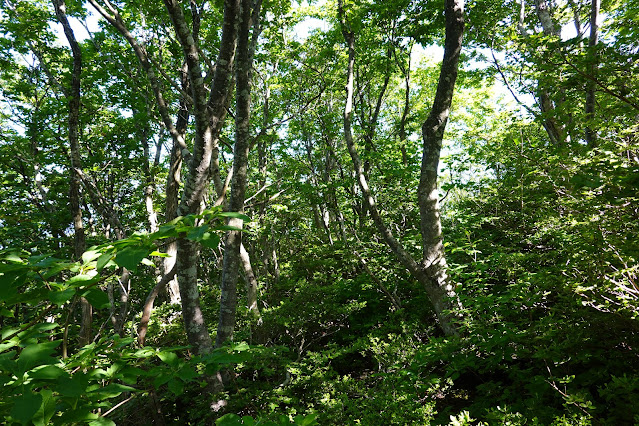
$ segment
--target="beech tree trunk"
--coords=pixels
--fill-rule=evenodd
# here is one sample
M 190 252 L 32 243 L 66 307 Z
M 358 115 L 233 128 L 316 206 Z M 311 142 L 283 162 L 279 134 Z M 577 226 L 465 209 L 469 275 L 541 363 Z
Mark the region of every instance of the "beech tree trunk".
M 81 178 L 74 170 L 82 168 L 79 144 L 79 118 L 81 95 L 82 52 L 66 15 L 66 5 L 64 0 L 53 0 L 56 15 L 64 30 L 65 36 L 71 48 L 73 61 L 71 85 L 68 91 L 69 103 L 68 135 L 70 148 L 71 166 L 69 171 L 70 186 L 69 190 L 70 208 L 73 219 L 74 231 L 74 258 L 79 260 L 86 249 L 86 243 L 82 215 L 80 190 L 81 186 Z M 80 300 L 82 313 L 79 335 L 79 343 L 82 347 L 92 341 L 92 321 L 93 317 L 92 306 L 83 296 Z
M 254 31 L 258 32 L 261 0 L 257 0 L 254 7 L 251 0 L 242 0 L 240 6 L 236 69 L 236 93 L 235 138 L 231 190 L 227 210 L 240 213 L 244 211 L 244 203 L 247 184 L 248 158 L 251 143 L 250 138 L 251 78 L 253 55 L 250 42 L 250 29 L 254 20 Z M 223 264 L 221 290 L 220 310 L 216 341 L 216 347 L 220 347 L 227 341 L 232 340 L 235 324 L 235 318 L 237 302 L 237 283 L 240 264 L 240 249 L 242 242 L 242 231 L 228 231 L 226 235 Z M 227 223 L 231 226 L 241 229 L 243 225 L 242 219 L 231 217 Z
M 240 258 L 245 275 L 247 290 L 247 307 L 255 319 L 260 320 L 261 316 L 258 304 L 258 282 L 250 262 L 250 256 L 243 244 L 240 247 Z
M 178 40 L 182 48 L 187 67 L 193 102 L 193 114 L 195 121 L 195 141 L 187 175 L 184 184 L 184 189 L 178 209 L 178 216 L 199 213 L 212 176 L 217 191 L 222 193 L 222 184 L 219 178 L 218 149 L 218 136 L 224 120 L 232 75 L 238 27 L 237 18 L 239 7 L 239 0 L 225 0 L 224 5 L 224 16 L 222 28 L 222 37 L 209 97 L 207 101 L 207 90 L 201 68 L 199 51 L 180 4 L 177 0 L 163 0 L 169 14 Z M 184 323 L 189 342 L 197 353 L 208 353 L 214 347 L 200 307 L 197 276 L 199 259 L 199 244 L 181 237 L 177 243 L 177 268 Z
M 445 334 L 455 334 L 451 319 L 459 312 L 461 305 L 448 276 L 441 224 L 438 187 L 437 183 L 439 162 L 444 132 L 450 112 L 458 70 L 458 65 L 461 51 L 464 27 L 464 0 L 446 0 L 446 33 L 443 58 L 436 93 L 430 113 L 422 127 L 423 150 L 421 167 L 420 182 L 418 188 L 418 201 L 420 209 L 420 228 L 422 236 L 423 257 L 421 265 L 427 277 L 426 287 Z
M 559 103 L 554 101 L 551 96 L 549 88 L 540 82 L 538 86 L 538 93 L 541 112 L 545 115 L 544 120 L 544 126 L 552 143 L 556 145 L 562 144 L 566 138 L 566 134 L 564 126 L 555 118 L 555 111 Z M 536 11 L 540 23 L 541 23 L 544 35 L 558 39 L 561 37 L 561 26 L 555 24 L 551 12 L 551 3 L 547 0 L 535 0 Z
M 418 195 L 420 210 L 421 231 L 426 233 L 422 238 L 424 257 L 421 263 L 417 263 L 413 257 L 393 235 L 380 215 L 374 197 L 370 189 L 353 137 L 352 124 L 355 53 L 355 33 L 350 30 L 346 19 L 342 1 L 338 0 L 338 9 L 343 35 L 348 47 L 349 54 L 346 91 L 347 95 L 344 113 L 344 131 L 347 148 L 352 159 L 357 180 L 366 206 L 375 225 L 387 244 L 407 270 L 422 284 L 433 306 L 440 327 L 446 335 L 453 336 L 459 334 L 453 320 L 458 315 L 461 305 L 447 276 L 445 258 L 441 236 L 441 226 L 437 196 L 437 167 L 443 134 L 451 104 L 456 78 L 464 26 L 463 7 L 463 0 L 446 0 L 446 35 L 444 56 L 434 103 L 431 112 L 422 129 L 424 140 L 424 150 Z

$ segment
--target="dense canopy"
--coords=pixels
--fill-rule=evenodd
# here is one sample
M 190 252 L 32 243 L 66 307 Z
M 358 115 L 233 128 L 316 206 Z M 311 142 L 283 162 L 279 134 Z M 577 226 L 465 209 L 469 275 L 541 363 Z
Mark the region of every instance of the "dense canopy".
M 617 425 L 639 423 L 639 74 L 639 0 L 427 0 L 337 0 L 292 2 L 284 0 L 139 0 L 5 0 L 0 7 L 0 417 L 8 424 L 141 424 L 298 425 L 489 424 Z

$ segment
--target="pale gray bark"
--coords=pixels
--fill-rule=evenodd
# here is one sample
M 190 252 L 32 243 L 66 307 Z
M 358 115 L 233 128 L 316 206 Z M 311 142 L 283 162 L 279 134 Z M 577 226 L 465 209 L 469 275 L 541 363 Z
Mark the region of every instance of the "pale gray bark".
M 167 178 L 166 192 L 165 220 L 168 222 L 178 217 L 179 197 L 183 159 L 182 150 L 179 144 L 174 139 L 170 157 L 169 172 Z M 179 135 L 184 135 L 186 132 L 190 114 L 189 107 L 189 103 L 185 96 L 181 96 L 179 109 L 176 124 L 176 129 Z M 164 259 L 164 273 L 167 274 L 176 265 L 177 247 L 177 242 L 174 238 L 167 242 L 166 253 L 170 256 Z M 181 304 L 181 299 L 177 275 L 176 273 L 174 277 L 167 285 L 166 290 L 169 303 L 174 304 Z M 181 78 L 182 90 L 185 94 L 190 89 L 186 62 L 181 70 Z
M 546 0 L 535 0 L 536 11 L 543 30 L 544 34 L 548 36 L 560 37 L 561 29 L 559 26 L 556 26 L 552 17 L 550 1 Z
M 195 121 L 195 142 L 187 176 L 184 183 L 184 190 L 178 209 L 178 215 L 198 214 L 212 175 L 217 192 L 222 192 L 222 185 L 219 174 L 218 155 L 218 136 L 224 120 L 232 75 L 237 35 L 237 16 L 239 8 L 239 0 L 226 0 L 224 4 L 224 14 L 221 43 L 208 101 L 206 97 L 207 91 L 200 63 L 200 53 L 194 37 L 188 26 L 179 2 L 175 0 L 165 0 L 164 3 L 169 14 L 178 40 L 182 48 L 188 70 L 188 74 L 193 100 L 193 114 Z M 197 353 L 209 353 L 213 346 L 200 306 L 197 274 L 199 259 L 199 245 L 182 237 L 177 244 L 178 251 L 177 256 L 178 279 L 185 327 L 189 341 Z
M 247 291 L 247 307 L 250 313 L 253 315 L 254 319 L 260 320 L 261 316 L 258 304 L 258 282 L 253 270 L 250 260 L 249 254 L 242 243 L 240 246 L 240 257 L 246 281 Z
M 144 157 L 143 170 L 145 176 L 144 201 L 147 217 L 149 229 L 150 232 L 156 232 L 158 229 L 158 220 L 153 201 L 153 195 L 155 191 L 155 175 L 154 170 L 158 165 L 160 156 L 161 140 L 156 146 L 156 153 L 154 162 L 150 164 L 149 135 L 150 128 L 145 123 L 141 131 L 141 139 Z
M 555 145 L 560 145 L 566 140 L 566 132 L 564 126 L 556 119 L 555 114 L 558 102 L 553 100 L 549 88 L 540 81 L 537 88 L 537 95 L 541 111 L 544 116 L 544 120 L 543 124 L 551 142 Z M 535 0 L 535 9 L 544 35 L 556 39 L 560 39 L 561 35 L 561 27 L 556 25 L 552 16 L 551 5 L 548 0 Z M 523 27 L 523 22 L 520 22 L 520 32 Z M 522 35 L 526 37 L 529 35 L 524 31 Z M 523 9 L 524 0 L 521 0 Z M 519 19 L 523 19 L 523 15 Z

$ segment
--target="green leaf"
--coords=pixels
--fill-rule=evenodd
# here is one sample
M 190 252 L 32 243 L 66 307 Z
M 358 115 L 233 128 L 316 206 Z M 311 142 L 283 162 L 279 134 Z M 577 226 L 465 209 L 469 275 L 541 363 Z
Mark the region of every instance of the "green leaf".
M 68 288 L 62 291 L 58 290 L 54 290 L 48 293 L 48 299 L 54 304 L 60 306 L 64 304 L 70 300 L 74 296 L 75 292 L 75 288 Z
M 43 426 L 48 425 L 51 419 L 54 415 L 56 411 L 56 399 L 53 395 L 53 392 L 47 389 L 39 391 L 42 398 L 42 402 L 40 406 L 35 414 L 32 419 L 34 425 L 39 426 Z
M 219 236 L 215 233 L 211 232 L 206 232 L 203 236 L 199 241 L 202 245 L 208 248 L 215 249 L 219 244 L 220 240 Z
M 12 372 L 10 373 L 16 374 L 16 364 L 13 359 L 16 354 L 16 350 L 13 350 L 8 352 L 0 354 L 0 370 L 5 371 Z
M 87 251 L 82 254 L 82 260 L 85 264 L 90 262 L 96 259 L 101 256 L 101 252 L 97 250 L 93 249 Z
M 68 373 L 63 369 L 55 365 L 46 365 L 33 370 L 29 373 L 29 377 L 36 379 L 47 380 L 56 380 L 62 377 L 68 377 Z
M 231 347 L 234 351 L 245 351 L 250 349 L 250 346 L 245 342 L 240 342 L 236 344 L 232 344 Z
M 148 266 L 155 266 L 155 265 L 152 261 L 147 258 L 143 258 L 141 262 L 143 265 Z
M 224 217 L 228 217 L 241 219 L 245 221 L 251 221 L 250 217 L 244 214 L 235 212 L 221 212 L 217 214 L 219 215 L 217 216 Z
M 116 426 L 116 423 L 109 419 L 104 417 L 100 417 L 88 423 L 91 426 Z
M 18 272 L 14 271 L 0 275 L 0 302 L 5 301 L 9 301 L 16 296 L 18 292 L 18 288 L 25 282 L 27 277 L 27 273 L 22 271 Z
M 295 425 L 302 426 L 311 426 L 316 425 L 318 424 L 316 420 L 316 419 L 318 415 L 315 413 L 304 416 L 302 415 L 295 416 L 294 421 Z
M 64 262 L 60 261 L 55 264 L 42 274 L 42 276 L 45 280 L 58 274 L 63 271 L 69 270 L 78 265 L 74 262 Z
M 21 340 L 17 337 L 14 337 L 14 338 L 4 343 L 0 344 L 0 352 L 2 352 L 10 348 L 18 345 L 20 341 Z
M 42 395 L 29 392 L 25 392 L 23 395 L 16 398 L 10 413 L 11 417 L 23 424 L 30 422 L 40 408 L 42 401 Z
M 17 361 L 17 365 L 21 372 L 25 372 L 30 370 L 37 366 L 58 363 L 57 359 L 51 357 L 51 355 L 62 341 L 55 341 L 53 342 L 42 342 L 29 345 L 23 349 Z
M 242 424 L 248 426 L 252 426 L 256 424 L 256 422 L 254 418 L 250 416 L 246 415 L 248 416 L 242 416 Z
M 118 266 L 126 268 L 133 272 L 137 271 L 137 266 L 144 258 L 148 256 L 150 250 L 145 247 L 127 247 L 116 254 L 114 261 Z
M 62 377 L 58 382 L 56 387 L 56 391 L 62 395 L 68 397 L 73 397 L 71 398 L 79 397 L 85 394 L 87 383 L 86 379 L 84 376 L 76 374 L 70 378 Z
M 3 260 L 6 260 L 10 262 L 21 263 L 25 262 L 24 261 L 19 255 L 18 253 L 14 252 L 6 254 L 3 258 Z
M 100 400 L 113 398 L 118 396 L 124 392 L 134 392 L 138 389 L 126 385 L 115 383 L 111 383 L 111 384 L 95 390 L 88 395 L 96 397 Z
M 100 272 L 112 261 L 113 255 L 112 253 L 105 253 L 100 256 L 97 260 L 96 265 L 96 269 Z
M 164 351 L 160 351 L 157 355 L 162 361 L 169 365 L 175 368 L 178 364 L 178 356 L 173 352 Z
M 100 277 L 96 275 L 81 274 L 73 277 L 67 280 L 67 284 L 72 287 L 89 286 L 99 281 Z
M 171 379 L 168 383 L 168 388 L 171 392 L 177 396 L 181 395 L 183 393 L 184 389 L 184 383 L 178 379 L 173 378 L 175 379 Z
M 235 426 L 242 425 L 243 423 L 241 417 L 237 415 L 232 413 L 229 413 L 221 417 L 216 420 L 216 426 Z
M 0 316 L 2 316 L 12 318 L 14 317 L 14 312 L 3 307 L 4 308 L 0 308 Z
M 108 296 L 105 292 L 101 290 L 96 288 L 92 288 L 84 292 L 82 296 L 86 298 L 93 307 L 97 309 L 101 309 L 106 308 L 110 306 L 110 302 Z
M 193 228 L 192 230 L 187 233 L 187 238 L 191 240 L 198 241 L 200 240 L 207 231 L 210 225 L 206 224 L 201 226 Z

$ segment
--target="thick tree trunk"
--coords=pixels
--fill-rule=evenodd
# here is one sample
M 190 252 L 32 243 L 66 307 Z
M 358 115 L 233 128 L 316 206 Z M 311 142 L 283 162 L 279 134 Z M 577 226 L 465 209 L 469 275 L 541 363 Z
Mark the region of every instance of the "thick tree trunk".
M 189 28 L 180 4 L 177 0 L 165 0 L 164 3 L 169 14 L 178 40 L 182 47 L 187 66 L 193 101 L 193 115 L 195 119 L 195 142 L 187 176 L 184 185 L 184 190 L 178 210 L 179 215 L 195 214 L 199 212 L 212 174 L 217 191 L 222 191 L 219 175 L 217 138 L 226 114 L 226 108 L 232 74 L 237 36 L 237 17 L 239 6 L 239 0 L 226 0 L 224 14 L 221 43 L 208 101 L 206 97 L 206 88 L 200 65 L 199 51 L 192 33 Z M 200 307 L 197 274 L 199 259 L 199 244 L 180 238 L 177 245 L 178 251 L 177 255 L 178 277 L 185 327 L 189 341 L 197 353 L 206 353 L 212 351 L 212 342 Z

